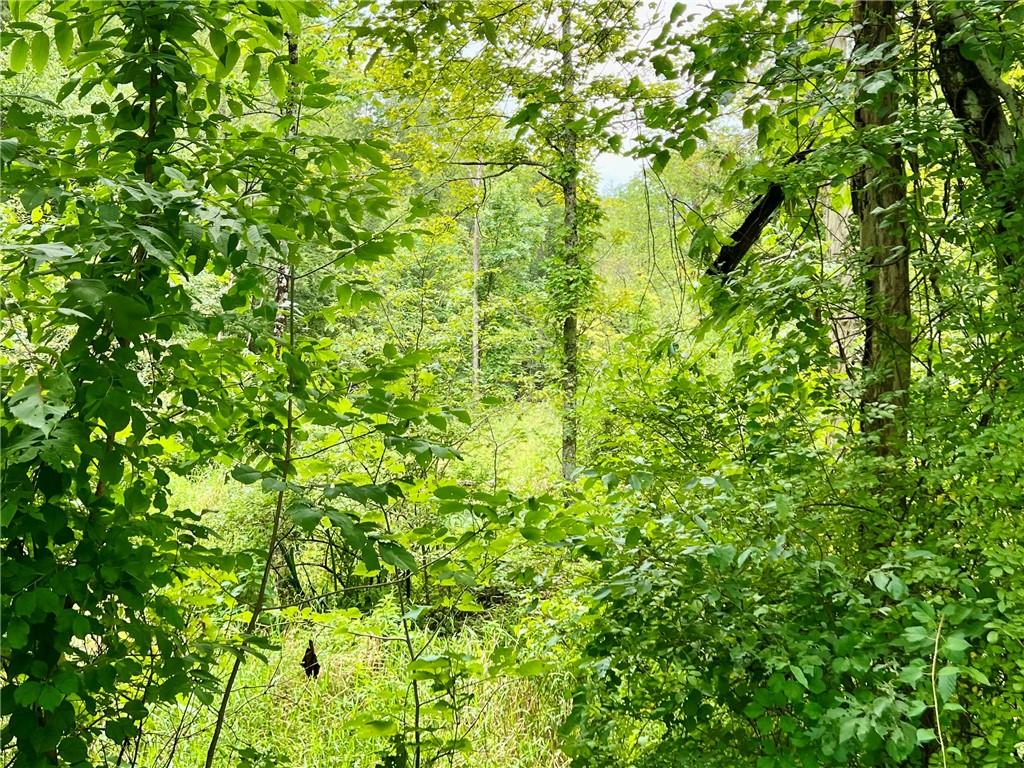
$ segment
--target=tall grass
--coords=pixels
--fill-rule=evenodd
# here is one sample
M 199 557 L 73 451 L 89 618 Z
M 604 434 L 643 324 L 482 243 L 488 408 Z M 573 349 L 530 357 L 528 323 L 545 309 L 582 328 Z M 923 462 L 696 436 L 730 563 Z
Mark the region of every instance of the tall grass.
M 409 692 L 406 651 L 400 642 L 358 635 L 332 628 L 329 621 L 316 629 L 303 624 L 288 627 L 280 638 L 280 647 L 263 662 L 249 657 L 243 666 L 226 719 L 217 766 L 265 766 L 374 768 L 393 744 L 389 735 L 376 735 L 366 721 L 382 721 L 396 715 L 411 724 L 412 704 Z M 564 714 L 564 698 L 559 695 L 557 681 L 514 677 L 477 681 L 474 700 L 458 714 L 472 744 L 467 751 L 435 761 L 434 765 L 474 767 L 558 768 L 568 763 L 558 747 L 555 730 Z M 138 764 L 149 767 L 186 768 L 203 765 L 213 719 L 212 709 L 193 699 L 156 712 L 149 722 Z M 492 623 L 479 629 L 467 628 L 445 642 L 482 658 L 503 638 L 499 625 Z M 299 663 L 309 638 L 314 637 L 322 669 L 319 679 L 307 679 Z M 423 766 L 432 764 L 425 753 Z

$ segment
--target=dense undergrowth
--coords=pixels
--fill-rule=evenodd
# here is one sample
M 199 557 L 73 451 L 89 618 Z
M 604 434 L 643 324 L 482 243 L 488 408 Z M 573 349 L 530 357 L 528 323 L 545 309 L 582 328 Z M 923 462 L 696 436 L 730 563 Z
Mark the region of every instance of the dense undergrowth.
M 0 174 L 3 410 L 0 749 L 9 768 L 234 768 L 284 766 L 600 768 L 1006 768 L 1024 763 L 1024 368 L 1022 194 L 1024 3 L 952 0 L 748 0 L 706 8 L 615 0 L 393 2 L 12 0 L 3 3 Z M 630 155 L 633 177 L 609 181 L 611 156 Z

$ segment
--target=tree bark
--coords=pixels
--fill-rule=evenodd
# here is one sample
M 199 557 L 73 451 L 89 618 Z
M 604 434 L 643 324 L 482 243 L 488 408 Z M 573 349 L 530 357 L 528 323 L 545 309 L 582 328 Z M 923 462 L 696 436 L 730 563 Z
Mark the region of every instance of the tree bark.
M 950 9 L 942 10 L 933 3 L 930 10 L 935 39 L 933 49 L 935 68 L 943 94 L 952 113 L 964 130 L 964 140 L 987 191 L 998 197 L 998 208 L 1008 215 L 1014 213 L 1017 207 L 1016 193 L 1005 188 L 1003 175 L 1017 163 L 1017 135 L 1007 116 L 1008 111 L 1016 123 L 1021 120 L 1020 107 L 1015 93 L 982 54 L 971 59 L 964 55 L 959 41 L 953 40 L 963 22 L 962 12 Z M 999 266 L 1006 268 L 1014 266 L 1018 249 L 1014 243 L 1006 241 L 1009 233 L 1004 219 L 996 225 L 996 258 Z
M 909 247 L 906 222 L 906 180 L 901 152 L 890 136 L 871 136 L 895 121 L 898 107 L 898 85 L 893 78 L 873 95 L 862 87 L 890 66 L 886 56 L 861 64 L 859 71 L 861 86 L 855 120 L 862 136 L 873 151 L 871 158 L 853 180 L 854 209 L 860 223 L 860 245 L 865 267 L 865 343 L 863 362 L 867 379 L 864 397 L 864 431 L 878 435 L 878 452 L 883 455 L 896 451 L 905 442 L 907 393 L 910 380 L 911 341 L 911 320 L 909 278 Z M 879 46 L 894 45 L 897 39 L 896 3 L 892 0 L 856 0 L 853 11 L 857 51 L 877 50 Z
M 705 272 L 709 276 L 726 277 L 738 267 L 744 257 L 756 243 L 776 212 L 785 200 L 785 192 L 781 182 L 772 182 L 764 193 L 758 197 L 754 206 L 737 229 L 730 236 L 732 242 L 721 247 L 715 259 Z M 787 161 L 787 165 L 802 162 L 813 150 L 809 147 L 793 154 Z

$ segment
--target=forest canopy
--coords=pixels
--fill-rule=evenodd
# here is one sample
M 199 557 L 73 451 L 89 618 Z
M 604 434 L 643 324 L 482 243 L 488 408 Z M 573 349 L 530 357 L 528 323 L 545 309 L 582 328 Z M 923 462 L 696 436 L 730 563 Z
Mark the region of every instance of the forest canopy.
M 848 766 L 1000 768 L 1024 763 L 1024 2 L 989 0 L 0 0 L 0 363 L 2 378 L 0 510 L 0 754 L 4 766 L 268 768 L 272 766 L 603 768 L 783 768 Z

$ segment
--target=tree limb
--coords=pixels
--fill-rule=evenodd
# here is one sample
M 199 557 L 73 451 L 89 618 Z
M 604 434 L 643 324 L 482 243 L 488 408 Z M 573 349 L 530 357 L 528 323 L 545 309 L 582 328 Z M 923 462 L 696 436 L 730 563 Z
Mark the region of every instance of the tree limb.
M 772 182 L 764 194 L 759 196 L 754 207 L 741 224 L 731 235 L 731 243 L 722 246 L 716 258 L 706 272 L 708 276 L 726 277 L 738 267 L 742 259 L 758 240 L 777 209 L 781 206 L 785 198 L 784 190 L 780 182 Z M 813 150 L 809 147 L 793 154 L 787 161 L 786 165 L 802 162 Z

